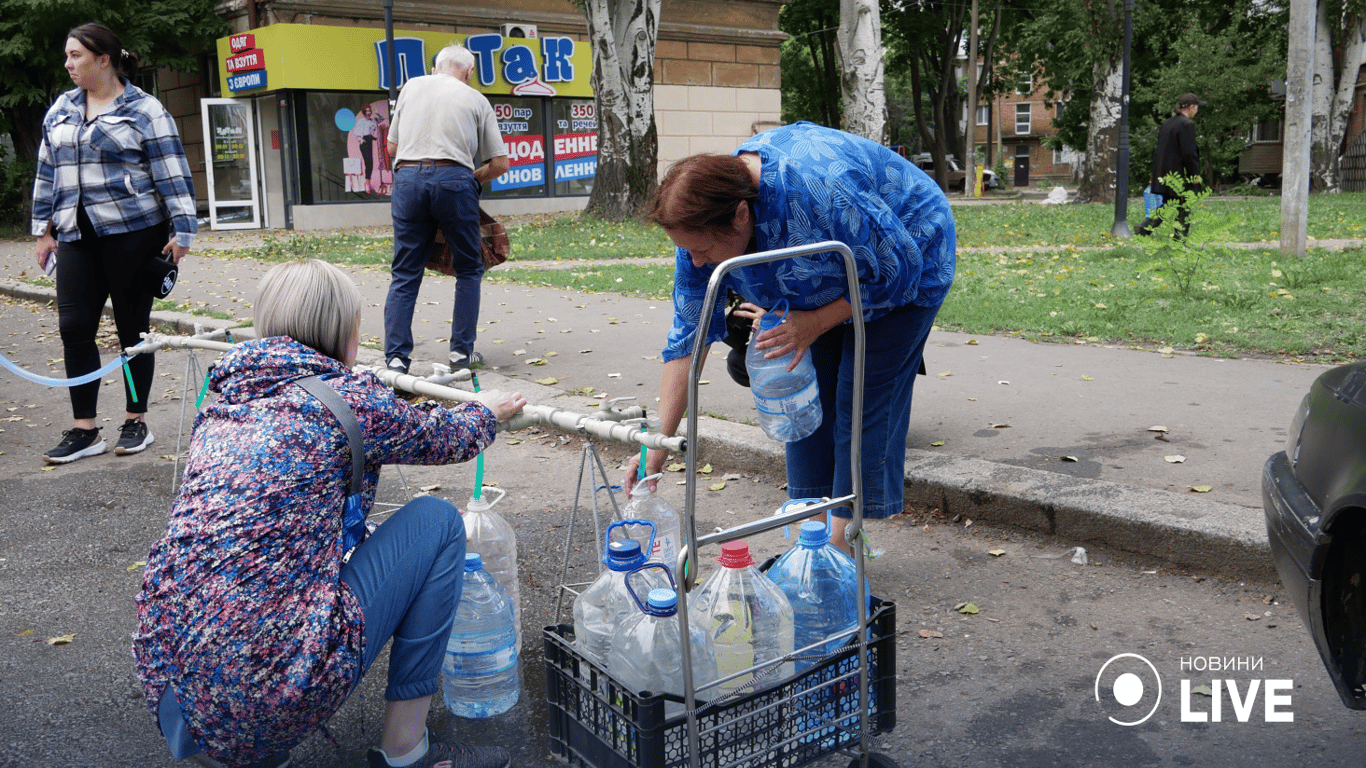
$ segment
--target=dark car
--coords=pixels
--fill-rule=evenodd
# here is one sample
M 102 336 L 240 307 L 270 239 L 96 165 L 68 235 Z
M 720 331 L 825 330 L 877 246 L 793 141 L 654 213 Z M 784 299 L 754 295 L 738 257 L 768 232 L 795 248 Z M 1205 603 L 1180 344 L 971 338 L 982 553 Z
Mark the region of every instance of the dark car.
M 1366 361 L 1330 369 L 1315 381 L 1292 422 L 1285 451 L 1270 456 L 1263 469 L 1262 488 L 1271 551 L 1282 582 L 1296 606 L 1346 707 L 1366 710 L 1366 424 Z

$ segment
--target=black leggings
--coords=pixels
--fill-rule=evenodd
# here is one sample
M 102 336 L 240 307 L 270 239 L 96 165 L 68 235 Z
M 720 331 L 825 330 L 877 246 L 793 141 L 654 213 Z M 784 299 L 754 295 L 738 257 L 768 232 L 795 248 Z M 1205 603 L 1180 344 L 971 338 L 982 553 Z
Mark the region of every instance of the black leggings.
M 59 243 L 56 277 L 59 324 L 67 376 L 73 378 L 99 370 L 101 360 L 96 337 L 106 299 L 111 299 L 120 347 L 132 347 L 141 340 L 140 334 L 148 331 L 153 296 L 133 284 L 133 275 L 144 262 L 158 254 L 169 239 L 165 223 L 128 233 L 97 237 L 83 208 L 77 210 L 81 240 Z M 127 362 L 138 393 L 135 400 L 122 370 L 116 374 L 124 384 L 127 413 L 145 413 L 154 370 L 154 355 L 138 354 Z M 74 419 L 92 419 L 96 417 L 100 380 L 69 388 Z

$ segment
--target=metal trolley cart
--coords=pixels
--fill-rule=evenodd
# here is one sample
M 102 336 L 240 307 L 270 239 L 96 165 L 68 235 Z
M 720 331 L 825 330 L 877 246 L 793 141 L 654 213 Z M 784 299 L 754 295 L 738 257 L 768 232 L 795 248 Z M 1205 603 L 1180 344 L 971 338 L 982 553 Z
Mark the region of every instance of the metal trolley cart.
M 692 673 L 689 644 L 682 643 L 685 712 L 666 717 L 666 702 L 680 703 L 680 697 L 624 690 L 601 669 L 578 654 L 572 643 L 572 626 L 561 624 L 545 629 L 545 653 L 552 753 L 573 765 L 597 768 L 787 768 L 805 765 L 834 753 L 854 754 L 850 767 L 896 768 L 892 759 L 871 751 L 875 736 L 895 727 L 895 604 L 867 595 L 862 524 L 861 447 L 865 336 L 855 260 L 847 244 L 830 241 L 732 258 L 718 266 L 712 274 L 703 303 L 691 361 L 687 407 L 685 545 L 678 562 L 678 614 L 683 638 L 688 636 L 687 592 L 695 585 L 699 548 L 771 530 L 844 505 L 852 508 L 851 537 L 854 546 L 860 605 L 870 606 L 840 652 L 821 657 L 820 644 L 795 650 L 794 657 L 815 654 L 820 661 L 793 677 L 759 690 L 716 699 L 706 695 L 715 682 L 698 689 Z M 838 253 L 844 260 L 855 335 L 854 375 L 852 391 L 851 494 L 789 511 L 791 502 L 771 517 L 698 538 L 695 532 L 698 385 L 706 344 L 706 326 L 719 298 L 721 278 L 731 270 L 749 265 L 826 252 Z M 783 660 L 775 660 L 725 678 L 753 673 L 756 680 L 776 672 Z

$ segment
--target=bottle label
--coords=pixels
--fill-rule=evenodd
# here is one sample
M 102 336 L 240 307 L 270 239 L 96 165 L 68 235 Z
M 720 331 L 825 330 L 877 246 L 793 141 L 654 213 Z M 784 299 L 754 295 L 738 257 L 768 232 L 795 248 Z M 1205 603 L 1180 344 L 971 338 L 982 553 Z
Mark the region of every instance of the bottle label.
M 775 398 L 765 397 L 756 391 L 754 395 L 757 409 L 761 412 L 772 415 L 787 415 L 795 413 L 807 408 L 818 400 L 819 394 L 817 383 L 814 378 L 807 386 L 798 392 L 783 397 Z

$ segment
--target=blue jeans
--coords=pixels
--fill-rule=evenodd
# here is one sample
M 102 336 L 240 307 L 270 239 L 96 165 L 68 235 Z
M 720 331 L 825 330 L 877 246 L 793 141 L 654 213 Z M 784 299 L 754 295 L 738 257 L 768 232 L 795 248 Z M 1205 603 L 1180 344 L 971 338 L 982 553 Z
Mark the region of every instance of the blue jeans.
M 402 506 L 357 547 L 339 575 L 358 598 L 364 620 L 363 662 L 356 679 L 357 685 L 392 636 L 386 701 L 404 701 L 434 694 L 438 688 L 441 662 L 461 592 L 466 545 L 463 518 L 453 504 L 427 495 Z M 159 725 L 173 756 L 180 760 L 202 751 L 190 735 L 173 688 L 165 690 L 158 711 Z
M 467 356 L 473 351 L 479 310 L 483 262 L 478 210 L 480 186 L 469 169 L 458 165 L 444 166 L 405 166 L 395 171 L 391 202 L 394 236 L 394 251 L 390 285 L 385 305 L 385 360 L 400 358 L 405 364 L 409 363 L 413 348 L 412 318 L 434 233 L 439 226 L 452 252 L 456 281 L 449 350 L 454 354 Z
M 884 518 L 903 511 L 905 451 L 913 389 L 927 337 L 940 307 L 905 306 L 865 324 L 865 378 L 861 448 L 863 511 L 864 518 Z M 850 457 L 854 347 L 854 328 L 847 323 L 824 333 L 808 350 L 816 369 L 823 415 L 821 426 L 804 440 L 787 443 L 786 454 L 789 498 L 835 497 L 848 494 L 852 491 Z M 853 516 L 849 508 L 838 508 L 833 514 L 847 518 Z

